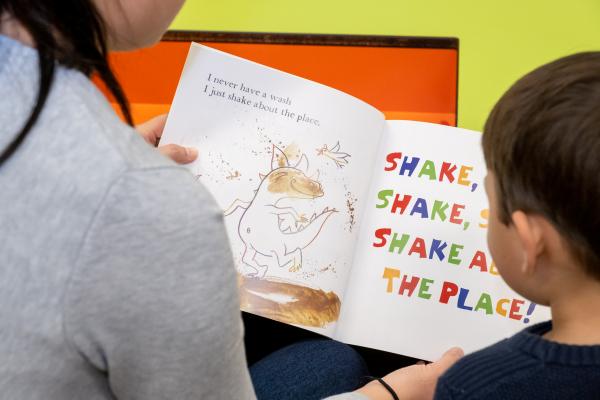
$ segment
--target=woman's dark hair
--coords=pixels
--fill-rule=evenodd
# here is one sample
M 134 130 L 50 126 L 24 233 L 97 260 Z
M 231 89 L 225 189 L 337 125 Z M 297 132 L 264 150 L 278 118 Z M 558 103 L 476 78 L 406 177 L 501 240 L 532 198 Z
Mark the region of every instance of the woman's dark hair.
M 128 124 L 133 125 L 128 103 L 125 94 L 109 66 L 105 24 L 92 0 L 62 0 L 58 1 L 38 0 L 0 0 L 0 16 L 14 18 L 30 33 L 38 52 L 40 77 L 38 95 L 32 111 L 21 130 L 0 156 L 0 165 L 16 151 L 38 119 L 47 100 L 55 75 L 57 63 L 76 69 L 89 76 L 96 74 L 103 82 L 119 105 Z
M 496 177 L 499 219 L 508 226 L 512 212 L 519 210 L 544 216 L 556 227 L 572 252 L 592 276 L 600 278 L 600 174 L 600 52 L 586 52 L 562 58 L 542 66 L 526 75 L 518 81 L 506 92 L 495 106 L 485 125 L 482 143 L 487 165 Z

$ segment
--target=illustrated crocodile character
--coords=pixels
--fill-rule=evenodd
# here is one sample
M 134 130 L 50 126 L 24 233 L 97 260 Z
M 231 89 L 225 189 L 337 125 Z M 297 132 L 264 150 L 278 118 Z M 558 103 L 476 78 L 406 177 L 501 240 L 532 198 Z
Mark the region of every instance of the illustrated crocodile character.
M 289 271 L 296 272 L 302 267 L 302 250 L 311 244 L 318 236 L 328 218 L 338 211 L 326 208 L 318 214 L 315 212 L 310 219 L 297 211 L 293 206 L 294 202 L 322 197 L 324 193 L 319 182 L 310 178 L 306 174 L 308 167 L 308 158 L 303 154 L 297 164 L 292 166 L 283 151 L 274 145 L 272 149 L 271 171 L 265 176 L 261 176 L 261 181 L 253 199 L 248 203 L 237 198 L 225 212 L 226 216 L 231 214 L 239 208 L 245 209 L 238 223 L 238 233 L 245 246 L 242 261 L 246 270 L 244 275 L 262 278 L 270 267 L 289 267 Z

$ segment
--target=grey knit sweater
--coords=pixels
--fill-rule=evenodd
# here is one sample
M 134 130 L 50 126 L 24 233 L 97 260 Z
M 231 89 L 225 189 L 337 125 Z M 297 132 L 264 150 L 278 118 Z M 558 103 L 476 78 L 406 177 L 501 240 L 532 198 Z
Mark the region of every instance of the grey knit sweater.
M 0 167 L 0 398 L 17 400 L 54 399 L 255 399 L 246 364 L 235 274 L 220 211 L 207 191 L 185 170 L 160 155 L 116 117 L 109 104 L 83 74 L 60 67 L 43 115 L 16 154 Z M 0 150 L 4 149 L 20 129 L 34 104 L 38 84 L 37 51 L 0 35 Z

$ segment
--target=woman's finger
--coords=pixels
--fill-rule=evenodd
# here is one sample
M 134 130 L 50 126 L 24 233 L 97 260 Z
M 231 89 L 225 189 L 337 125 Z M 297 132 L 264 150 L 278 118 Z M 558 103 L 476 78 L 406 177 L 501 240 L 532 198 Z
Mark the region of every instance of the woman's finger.
M 170 158 L 177 163 L 181 164 L 185 164 L 193 162 L 198 156 L 198 150 L 194 148 L 180 146 L 175 144 L 168 144 L 170 145 L 160 146 L 158 149 L 162 154 Z
M 167 114 L 163 114 L 155 117 L 143 123 L 136 126 L 136 130 L 143 136 L 146 141 L 156 147 L 162 135 L 166 122 L 167 118 Z

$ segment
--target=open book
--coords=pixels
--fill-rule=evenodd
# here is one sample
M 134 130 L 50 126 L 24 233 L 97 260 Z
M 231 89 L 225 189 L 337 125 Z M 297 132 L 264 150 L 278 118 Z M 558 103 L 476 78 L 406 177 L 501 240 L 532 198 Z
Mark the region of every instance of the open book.
M 519 297 L 502 281 L 486 247 L 487 206 L 483 180 L 486 170 L 482 155 L 479 133 L 446 126 L 410 121 L 386 121 L 382 113 L 360 100 L 332 88 L 197 44 L 192 44 L 160 144 L 175 143 L 200 149 L 200 157 L 189 169 L 210 190 L 222 208 L 237 268 L 243 310 L 312 330 L 344 342 L 431 360 L 438 358 L 447 348 L 458 344 L 468 353 L 515 333 L 531 323 L 548 318 L 548 310 Z

